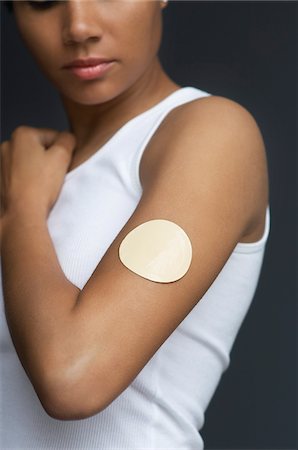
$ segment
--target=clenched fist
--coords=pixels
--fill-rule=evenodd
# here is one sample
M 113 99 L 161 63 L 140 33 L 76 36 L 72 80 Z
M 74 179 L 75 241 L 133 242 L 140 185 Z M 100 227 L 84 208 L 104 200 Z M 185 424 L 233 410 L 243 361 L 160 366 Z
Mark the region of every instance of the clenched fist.
M 37 211 L 46 218 L 58 198 L 66 173 L 71 161 L 76 142 L 74 135 L 67 131 L 60 132 L 56 130 L 45 128 L 35 128 L 27 126 L 19 126 L 13 132 L 10 140 L 3 141 L 0 146 L 1 160 L 1 217 L 5 216 L 5 214 L 19 208 Z

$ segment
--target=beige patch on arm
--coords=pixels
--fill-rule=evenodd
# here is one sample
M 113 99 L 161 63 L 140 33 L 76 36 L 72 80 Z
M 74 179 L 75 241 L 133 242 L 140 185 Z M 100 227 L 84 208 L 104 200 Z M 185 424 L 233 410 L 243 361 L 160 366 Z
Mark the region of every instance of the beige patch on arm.
M 192 247 L 190 239 L 184 230 L 178 225 L 171 221 L 163 219 L 155 219 L 142 223 L 128 233 L 122 241 L 119 247 L 119 256 L 120 260 L 128 269 L 146 279 L 157 282 L 164 283 L 168 283 L 179 280 L 186 274 L 190 266 L 192 258 Z

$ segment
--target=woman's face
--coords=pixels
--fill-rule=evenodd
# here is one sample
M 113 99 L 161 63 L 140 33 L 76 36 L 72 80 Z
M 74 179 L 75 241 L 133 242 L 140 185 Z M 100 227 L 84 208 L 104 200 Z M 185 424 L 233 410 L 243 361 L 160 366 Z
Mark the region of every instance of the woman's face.
M 162 28 L 161 11 L 164 3 L 154 0 L 86 0 L 46 1 L 42 0 L 28 1 L 14 1 L 15 18 L 21 36 L 25 44 L 46 76 L 56 87 L 61 94 L 79 103 L 86 104 L 95 104 L 110 100 L 126 90 L 142 77 L 150 76 L 150 70 L 156 61 L 161 37 Z M 95 79 L 88 80 L 82 79 L 69 70 L 62 67 L 76 59 L 84 59 L 90 57 L 104 58 L 113 61 L 109 68 Z

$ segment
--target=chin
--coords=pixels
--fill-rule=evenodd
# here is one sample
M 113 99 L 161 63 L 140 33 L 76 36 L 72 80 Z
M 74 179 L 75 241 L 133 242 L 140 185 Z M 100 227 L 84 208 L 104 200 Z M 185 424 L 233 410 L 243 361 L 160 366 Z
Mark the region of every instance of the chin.
M 113 83 L 102 82 L 99 80 L 94 80 L 92 81 L 84 82 L 72 84 L 73 85 L 68 84 L 68 86 L 56 86 L 58 90 L 61 95 L 76 103 L 84 105 L 95 105 L 107 102 L 107 101 L 111 100 L 125 90 L 122 86 L 117 86 Z

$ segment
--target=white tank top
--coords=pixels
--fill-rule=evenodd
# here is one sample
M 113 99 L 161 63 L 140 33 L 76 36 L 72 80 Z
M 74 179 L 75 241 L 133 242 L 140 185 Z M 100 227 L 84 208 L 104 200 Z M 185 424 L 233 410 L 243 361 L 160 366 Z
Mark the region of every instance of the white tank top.
M 261 239 L 253 243 L 238 243 L 220 273 L 203 297 L 158 350 L 129 386 L 103 411 L 89 418 L 75 421 L 61 421 L 50 417 L 43 408 L 19 360 L 11 339 L 5 318 L 2 288 L 0 302 L 0 368 L 1 372 L 0 439 L 1 449 L 100 449 L 125 449 L 129 450 L 150 449 L 203 449 L 204 443 L 199 432 L 204 422 L 204 413 L 213 395 L 223 373 L 229 365 L 231 348 L 253 298 L 260 274 L 270 223 L 269 205 L 267 206 L 265 231 Z M 179 105 L 211 94 L 193 87 L 182 87 L 148 110 L 131 119 L 114 134 L 112 138 L 84 163 L 67 173 L 60 195 L 48 218 L 48 226 L 62 269 L 67 277 L 73 284 L 82 289 L 110 245 L 135 210 L 142 194 L 139 173 L 140 160 L 147 144 L 160 123 L 171 110 Z

